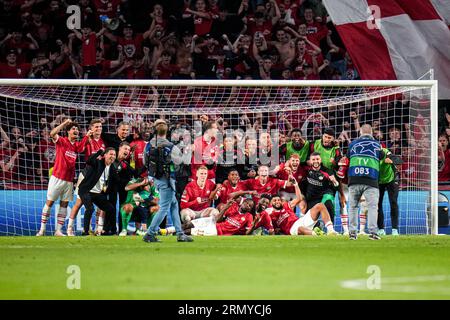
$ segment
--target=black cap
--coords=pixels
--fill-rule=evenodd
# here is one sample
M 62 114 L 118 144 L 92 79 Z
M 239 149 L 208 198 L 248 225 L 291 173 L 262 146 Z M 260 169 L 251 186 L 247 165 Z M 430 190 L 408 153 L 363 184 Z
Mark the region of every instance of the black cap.
M 215 38 L 209 33 L 208 33 L 205 35 L 205 39 Z
M 129 28 L 133 29 L 133 25 L 129 23 L 126 23 L 123 28 L 126 29 L 124 28 Z
M 18 55 L 17 54 L 17 50 L 15 49 L 10 49 L 9 51 L 8 49 L 7 55 L 12 54 Z

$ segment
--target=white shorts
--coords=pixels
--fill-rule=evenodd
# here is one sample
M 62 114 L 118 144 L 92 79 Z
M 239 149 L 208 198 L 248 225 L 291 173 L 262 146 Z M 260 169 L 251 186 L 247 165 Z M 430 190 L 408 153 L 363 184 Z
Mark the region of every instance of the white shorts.
M 62 180 L 57 178 L 52 175 L 49 182 L 47 193 L 47 200 L 56 201 L 58 200 L 58 198 L 62 201 L 72 201 L 73 197 L 73 182 L 70 182 Z
M 191 229 L 191 235 L 198 236 L 202 235 L 205 236 L 217 236 L 217 231 L 215 219 L 214 217 L 204 217 L 206 218 L 202 218 L 196 219 L 191 221 L 194 226 L 195 227 Z
M 317 221 L 314 221 L 311 216 L 309 209 L 308 212 L 303 216 L 296 221 L 292 226 L 290 230 L 290 235 L 298 235 L 298 229 L 299 227 L 303 227 L 309 229 L 309 230 L 313 230 L 314 226 L 315 225 Z

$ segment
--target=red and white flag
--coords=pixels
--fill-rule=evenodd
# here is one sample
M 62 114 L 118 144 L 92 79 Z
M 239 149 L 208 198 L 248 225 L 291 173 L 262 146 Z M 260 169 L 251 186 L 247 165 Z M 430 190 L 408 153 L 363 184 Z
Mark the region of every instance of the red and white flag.
M 325 6 L 360 74 L 362 79 L 405 80 L 417 79 L 434 68 L 434 78 L 439 81 L 439 99 L 450 99 L 450 31 L 448 23 L 450 8 L 450 0 L 323 0 Z

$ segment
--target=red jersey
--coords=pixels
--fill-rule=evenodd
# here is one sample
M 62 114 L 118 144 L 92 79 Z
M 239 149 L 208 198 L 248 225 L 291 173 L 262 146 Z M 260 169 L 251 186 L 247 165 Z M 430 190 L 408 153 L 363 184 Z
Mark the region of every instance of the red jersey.
M 270 231 L 274 230 L 271 218 L 267 211 L 264 211 L 260 213 L 261 218 L 259 222 L 255 224 L 255 229 L 262 227 Z
M 283 204 L 282 209 L 278 211 L 271 207 L 266 210 L 270 217 L 274 227 L 280 228 L 281 232 L 286 235 L 290 235 L 290 230 L 292 226 L 298 219 L 293 210 L 289 207 L 289 203 L 287 202 Z
M 135 167 L 136 168 L 143 168 L 144 166 L 144 158 L 146 142 L 145 141 L 141 139 L 142 140 L 135 140 L 130 143 L 131 148 L 135 147 L 133 155 L 134 155 Z M 142 177 L 146 177 L 146 171 L 143 171 L 141 175 Z
M 207 180 L 203 189 L 199 187 L 196 180 L 194 180 L 187 184 L 181 198 L 181 209 L 185 209 L 187 208 L 191 209 L 195 211 L 200 211 L 209 207 L 210 207 L 211 202 L 209 199 L 210 194 L 215 188 L 215 184 L 209 180 Z M 199 196 L 204 202 L 200 203 L 196 201 Z
M 228 180 L 227 179 L 223 184 L 221 189 L 218 193 L 219 199 L 220 199 L 220 203 L 226 204 L 230 198 L 230 194 L 240 191 L 246 191 L 247 189 L 245 184 L 241 181 L 240 180 L 234 188 Z
M 131 58 L 142 51 L 142 47 L 141 45 L 144 39 L 142 34 L 138 34 L 131 39 L 127 39 L 123 37 L 119 37 L 117 43 L 123 47 L 123 51 L 125 54 L 126 58 Z
M 29 73 L 30 73 L 32 66 L 30 63 L 27 63 L 19 64 L 15 66 L 10 66 L 7 64 L 1 63 L 0 66 L 0 78 L 27 78 Z
M 266 21 L 261 25 L 257 25 L 255 21 L 253 20 L 254 21 L 249 21 L 248 26 L 248 34 L 254 37 L 255 33 L 258 32 L 262 33 L 264 36 L 266 41 L 270 41 L 271 39 L 270 40 L 272 33 L 273 25 L 271 21 Z
M 83 37 L 82 40 L 82 54 L 83 52 L 82 66 L 96 66 L 97 62 L 96 61 L 96 43 L 97 38 L 95 33 L 91 32 L 87 37 L 87 38 Z
M 52 175 L 59 179 L 70 182 L 74 182 L 73 181 L 75 174 L 75 169 L 77 154 L 84 150 L 84 146 L 81 142 L 77 142 L 71 143 L 67 137 L 63 137 L 59 136 L 55 143 L 56 147 L 56 157 L 53 171 Z
M 252 227 L 253 219 L 252 215 L 249 213 L 240 214 L 239 210 L 239 206 L 235 202 L 224 214 L 225 220 L 216 224 L 217 234 L 227 236 L 238 234 L 245 234 L 245 231 Z
M 298 183 L 300 184 L 303 179 L 306 175 L 306 171 L 303 166 L 299 166 L 297 170 L 294 172 L 292 174 Z M 281 163 L 283 164 L 280 164 L 280 169 L 277 174 L 276 177 L 282 180 L 288 180 L 289 176 L 288 171 L 287 173 L 284 169 L 285 167 L 285 163 Z M 286 192 L 291 193 L 295 193 L 295 189 L 294 185 L 289 187 L 283 188 Z
M 248 190 L 257 191 L 258 195 L 265 194 L 276 195 L 281 188 L 286 188 L 287 181 L 274 178 L 268 176 L 267 181 L 263 186 L 259 179 L 254 178 L 243 181 L 243 182 Z M 254 203 L 257 203 L 259 199 L 259 196 L 253 196 Z
M 106 147 L 102 139 L 100 137 L 98 140 L 92 139 L 88 139 L 86 142 L 84 151 L 85 153 L 85 159 L 87 162 L 87 160 L 91 155 L 96 153 L 97 151 L 106 149 Z M 84 142 L 83 139 L 82 142 Z

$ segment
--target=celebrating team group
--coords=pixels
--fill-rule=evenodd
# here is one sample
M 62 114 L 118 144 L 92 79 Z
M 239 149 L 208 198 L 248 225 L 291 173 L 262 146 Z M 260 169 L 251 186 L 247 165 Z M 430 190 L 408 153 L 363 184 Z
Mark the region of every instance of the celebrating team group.
M 396 171 L 398 159 L 373 138 L 371 125 L 365 124 L 360 127 L 359 137 L 351 142 L 346 153 L 342 154 L 336 143 L 333 129 L 325 128 L 320 139 L 311 142 L 304 139 L 299 129 L 292 129 L 285 144 L 270 143 L 258 146 L 258 136 L 241 137 L 244 148 L 238 148 L 238 136 L 228 136 L 218 139 L 220 133 L 218 122 L 203 121 L 201 134 L 191 143 L 186 144 L 184 138 L 192 134 L 187 130 L 176 136 L 182 140 L 169 139 L 169 125 L 163 118 L 154 121 L 152 138 L 143 127 L 130 134 L 130 124 L 120 122 L 115 133 L 102 132 L 102 119 L 96 118 L 91 121 L 86 135 L 80 140 L 80 126 L 68 119 L 51 130 L 50 135 L 56 146 L 56 157 L 48 187 L 47 200 L 42 210 L 41 226 L 37 236 L 44 236 L 53 204 L 59 200 L 55 236 L 65 236 L 63 229 L 68 213 L 67 235 L 74 236 L 76 216 L 84 205 L 83 234 L 128 236 L 129 221 L 135 221 L 136 235 L 142 235 L 145 242 L 160 242 L 159 235 L 175 234 L 179 242 L 192 242 L 194 236 L 207 236 L 273 234 L 318 236 L 339 234 L 334 230 L 335 210 L 335 194 L 339 197 L 341 222 L 344 235 L 354 240 L 368 231 L 368 239 L 379 240 L 384 233 L 384 217 L 382 203 L 384 191 L 388 190 L 391 208 L 392 235 L 398 235 L 398 183 Z M 85 162 L 74 187 L 77 158 L 79 153 L 84 153 Z M 68 205 L 73 199 L 75 186 L 76 201 L 69 212 Z M 96 219 L 94 230 L 91 222 L 94 212 Z M 263 155 L 268 155 L 271 160 L 263 162 Z M 273 145 L 277 148 L 275 153 L 268 147 Z M 64 136 L 60 135 L 63 129 L 68 133 Z M 277 153 L 276 161 L 270 156 Z

